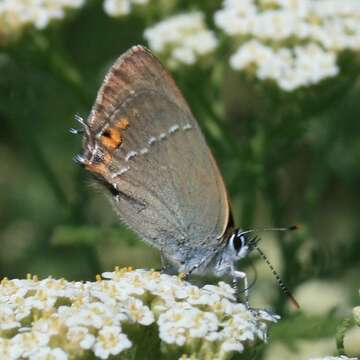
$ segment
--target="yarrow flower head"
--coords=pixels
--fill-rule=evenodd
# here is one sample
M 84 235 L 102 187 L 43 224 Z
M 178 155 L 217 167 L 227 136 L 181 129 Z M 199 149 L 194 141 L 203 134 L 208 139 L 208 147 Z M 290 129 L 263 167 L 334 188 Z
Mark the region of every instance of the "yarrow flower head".
M 242 45 L 230 58 L 230 64 L 234 70 L 246 70 L 253 71 L 257 78 L 261 80 L 272 80 L 276 82 L 280 88 L 286 91 L 292 91 L 302 86 L 307 86 L 318 83 L 324 78 L 337 75 L 339 71 L 336 61 L 336 57 L 333 53 L 324 51 L 319 45 L 314 44 L 310 44 L 288 48 L 274 49 L 261 43 L 256 40 L 250 40 Z
M 160 22 L 145 30 L 144 36 L 148 42 L 151 49 L 166 60 L 167 65 L 174 68 L 180 65 L 192 65 L 200 60 L 205 58 L 214 51 L 218 43 L 214 33 L 206 28 L 203 14 L 200 12 L 193 12 L 191 13 L 186 13 L 174 16 Z
M 258 343 L 266 341 L 268 324 L 277 321 L 279 317 L 263 310 L 249 310 L 242 304 L 236 302 L 232 288 L 223 282 L 218 285 L 209 285 L 199 288 L 175 276 L 171 276 L 152 271 L 124 269 L 105 273 L 94 282 L 69 282 L 63 279 L 58 280 L 50 278 L 39 281 L 35 276 L 20 280 L 2 279 L 0 286 L 0 352 L 3 359 L 51 359 L 62 360 L 81 357 L 85 353 L 97 358 L 106 359 L 112 356 L 127 356 L 141 346 L 138 342 L 145 328 L 148 337 L 153 337 L 154 343 L 160 343 L 160 351 L 166 356 L 182 353 L 185 357 L 205 354 L 211 358 L 224 359 L 234 353 L 240 353 Z
M 358 2 L 349 0 L 341 1 L 323 0 L 224 0 L 223 7 L 214 14 L 215 24 L 233 39 L 234 45 L 237 49 L 230 59 L 230 66 L 236 70 L 250 71 L 260 80 L 273 80 L 283 91 L 292 91 L 300 87 L 310 86 L 328 78 L 336 76 L 339 72 L 337 57 L 344 50 L 358 51 L 360 47 L 360 7 Z
M 52 21 L 63 19 L 68 11 L 82 7 L 86 0 L 36 0 L 32 1 L 26 0 L 2 0 L 0 3 L 0 45 L 5 43 L 14 38 L 26 27 L 33 27 L 39 30 L 46 28 Z
M 109 16 L 115 17 L 124 16 L 130 14 L 134 6 L 140 5 L 145 5 L 149 3 L 149 0 L 105 0 L 103 4 L 104 10 Z

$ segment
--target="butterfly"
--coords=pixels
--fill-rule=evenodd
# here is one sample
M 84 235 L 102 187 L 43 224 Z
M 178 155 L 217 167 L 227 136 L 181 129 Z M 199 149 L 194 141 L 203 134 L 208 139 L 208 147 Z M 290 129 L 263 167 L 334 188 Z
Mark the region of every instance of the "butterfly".
M 160 251 L 165 267 L 188 275 L 192 273 L 203 274 L 209 272 L 217 276 L 230 275 L 235 282 L 242 279 L 246 293 L 248 288 L 246 274 L 234 268 L 237 261 L 246 257 L 257 245 L 259 238 L 253 235 L 253 231 L 243 231 L 235 227 L 228 196 L 222 176 L 198 124 L 185 100 L 173 79 L 160 62 L 149 50 L 142 46 L 134 46 L 118 58 L 108 72 L 99 90 L 90 114 L 86 120 L 78 118 L 83 126 L 84 140 L 82 153 L 74 158 L 102 184 L 120 219 L 146 242 Z

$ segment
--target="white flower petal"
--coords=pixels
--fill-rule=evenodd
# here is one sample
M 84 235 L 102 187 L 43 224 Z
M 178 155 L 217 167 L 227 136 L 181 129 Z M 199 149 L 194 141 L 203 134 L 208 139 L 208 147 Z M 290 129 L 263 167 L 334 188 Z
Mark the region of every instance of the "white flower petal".
M 200 12 L 193 12 L 173 16 L 156 24 L 145 30 L 144 37 L 148 42 L 151 49 L 155 52 L 166 57 L 168 65 L 177 66 L 185 64 L 192 65 L 198 61 L 199 57 L 211 54 L 217 46 L 218 42 L 214 33 L 206 28 L 203 14 Z

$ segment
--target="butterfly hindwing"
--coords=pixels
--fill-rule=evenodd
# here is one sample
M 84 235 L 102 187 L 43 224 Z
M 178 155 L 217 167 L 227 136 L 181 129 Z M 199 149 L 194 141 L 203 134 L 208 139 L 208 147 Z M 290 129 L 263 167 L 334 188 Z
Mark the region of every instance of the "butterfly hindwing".
M 152 245 L 160 249 L 171 262 L 178 265 L 185 264 L 189 268 L 205 258 L 210 256 L 218 246 L 229 222 L 229 208 L 225 186 L 214 159 L 192 114 L 174 81 L 155 57 L 143 47 L 137 46 L 122 55 L 109 71 L 99 92 L 91 113 L 86 122 L 87 134 L 85 138 L 83 155 L 85 167 L 91 172 L 109 189 L 108 193 L 121 220 Z

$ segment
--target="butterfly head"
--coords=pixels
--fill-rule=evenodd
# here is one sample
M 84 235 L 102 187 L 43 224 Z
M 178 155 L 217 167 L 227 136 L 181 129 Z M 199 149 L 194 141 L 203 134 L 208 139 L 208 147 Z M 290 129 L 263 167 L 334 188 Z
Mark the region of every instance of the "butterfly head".
M 234 270 L 236 262 L 245 258 L 257 247 L 257 243 L 261 240 L 252 230 L 248 231 L 244 231 L 240 229 L 237 229 L 231 233 L 226 242 L 226 245 L 218 253 L 216 258 L 214 272 L 217 276 L 221 276 L 225 274 L 232 274 Z
M 236 261 L 244 258 L 248 256 L 251 251 L 255 248 L 260 239 L 258 236 L 248 231 L 242 231 L 241 229 L 237 229 L 229 238 L 227 244 L 227 252 L 231 257 L 233 261 Z
M 276 271 L 273 267 L 264 253 L 258 246 L 260 239 L 255 233 L 259 231 L 290 231 L 298 229 L 297 225 L 284 228 L 269 228 L 257 230 L 250 230 L 244 231 L 240 229 L 235 230 L 228 239 L 226 246 L 220 256 L 215 268 L 215 273 L 220 274 L 230 273 L 230 275 L 236 275 L 237 271 L 235 269 L 235 262 L 247 257 L 255 248 L 266 263 L 275 277 L 281 289 L 296 307 L 299 308 L 299 305 L 288 289 L 285 285 Z
M 292 225 L 292 226 L 280 228 L 274 228 L 252 229 L 244 231 L 240 229 L 236 229 L 231 235 L 228 239 L 226 247 L 227 254 L 232 254 L 232 260 L 235 261 L 242 259 L 249 255 L 250 252 L 259 247 L 257 246 L 261 238 L 257 234 L 257 232 L 268 231 L 278 231 L 282 232 L 291 231 L 298 229 L 298 225 Z

